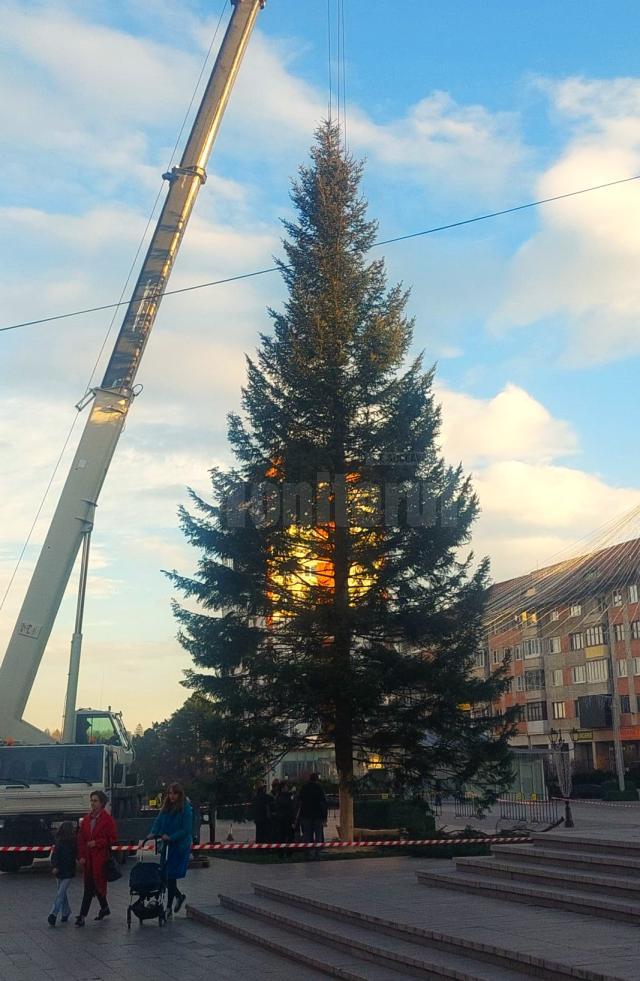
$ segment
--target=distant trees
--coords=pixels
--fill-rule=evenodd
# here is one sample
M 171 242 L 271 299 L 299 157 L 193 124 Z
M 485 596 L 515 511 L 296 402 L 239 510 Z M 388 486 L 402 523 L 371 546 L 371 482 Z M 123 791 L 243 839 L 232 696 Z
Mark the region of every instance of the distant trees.
M 206 725 L 211 714 L 210 702 L 204 697 L 196 694 L 188 698 L 184 705 L 163 722 L 157 722 L 142 732 L 142 726 L 137 726 L 133 741 L 136 756 L 135 768 L 142 775 L 148 796 L 156 796 L 169 782 L 176 781 L 184 784 L 192 792 L 203 792 L 209 789 L 212 781 L 213 757 L 212 747 L 205 734 Z

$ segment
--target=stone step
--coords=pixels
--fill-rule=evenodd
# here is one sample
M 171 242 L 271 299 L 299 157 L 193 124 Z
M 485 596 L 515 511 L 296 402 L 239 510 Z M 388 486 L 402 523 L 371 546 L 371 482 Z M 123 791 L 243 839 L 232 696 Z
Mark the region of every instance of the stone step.
M 567 851 L 593 852 L 599 854 L 625 855 L 630 858 L 640 859 L 640 837 L 636 840 L 620 839 L 612 839 L 604 837 L 575 834 L 571 832 L 532 833 L 534 848 L 539 846 L 556 850 Z M 637 813 L 640 825 L 640 806 Z
M 426 946 L 452 952 L 511 971 L 515 971 L 518 977 L 533 976 L 551 981 L 567 978 L 578 978 L 584 981 L 614 981 L 611 975 L 607 975 L 581 967 L 575 967 L 545 958 L 531 955 L 519 950 L 476 941 L 402 922 L 396 919 L 352 909 L 317 898 L 290 892 L 282 887 L 253 882 L 253 887 L 257 896 L 272 899 L 285 905 L 319 912 L 325 916 L 337 919 L 342 923 L 348 922 L 365 926 L 378 934 L 385 933 Z M 494 967 L 492 978 L 496 976 Z
M 375 974 L 375 965 L 363 964 L 362 960 L 332 949 L 328 950 L 324 945 L 290 934 L 279 927 L 259 922 L 218 906 L 197 907 L 187 904 L 187 916 L 211 928 L 228 933 L 247 942 L 317 971 L 322 975 L 352 981 L 398 981 L 403 976 L 385 969 Z
M 485 875 L 477 875 L 474 879 L 470 873 L 462 875 L 454 870 L 450 872 L 422 871 L 417 873 L 417 879 L 421 884 L 486 895 L 496 898 L 536 906 L 541 906 L 582 913 L 601 918 L 633 923 L 640 926 L 640 909 L 636 903 L 625 903 L 621 901 L 577 892 L 568 892 L 564 889 L 538 886 L 528 883 L 511 882 Z
M 455 867 L 462 872 L 470 871 L 474 873 L 523 882 L 531 882 L 537 885 L 555 887 L 599 895 L 603 894 L 629 900 L 640 900 L 640 881 L 636 878 L 625 877 L 615 872 L 609 874 L 601 870 L 598 874 L 588 874 L 553 865 L 532 865 L 512 859 L 504 861 L 497 857 L 483 857 L 467 856 L 454 858 Z
M 515 857 L 520 862 L 545 865 L 554 864 L 560 868 L 574 868 L 578 869 L 591 868 L 595 871 L 607 869 L 631 872 L 636 871 L 640 872 L 640 858 L 630 858 L 623 853 L 617 854 L 598 854 L 594 852 L 583 852 L 572 849 L 565 852 L 557 848 L 545 848 L 536 843 L 536 845 L 491 845 L 491 853 L 501 858 Z
M 283 906 L 282 901 L 262 896 L 234 896 L 220 895 L 220 901 L 223 908 L 283 930 L 287 936 L 306 937 L 311 941 L 344 951 L 351 956 L 371 963 L 390 972 L 387 976 L 441 979 L 457 979 L 461 981 L 517 981 L 523 977 L 521 972 L 478 961 L 462 954 L 439 949 L 427 949 L 419 943 L 378 931 L 374 932 L 366 925 L 345 920 L 339 923 L 317 911 L 304 908 L 300 904 Z

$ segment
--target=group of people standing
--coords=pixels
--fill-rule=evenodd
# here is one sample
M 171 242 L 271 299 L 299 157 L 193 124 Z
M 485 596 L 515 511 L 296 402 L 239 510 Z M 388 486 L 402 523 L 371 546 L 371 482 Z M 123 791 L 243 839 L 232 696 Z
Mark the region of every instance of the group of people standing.
M 79 913 L 74 920 L 77 927 L 84 927 L 94 897 L 98 900 L 99 910 L 95 920 L 101 920 L 110 915 L 107 897 L 109 864 L 111 860 L 111 849 L 117 840 L 116 823 L 107 808 L 108 798 L 103 791 L 93 791 L 90 796 L 90 812 L 82 818 L 77 829 L 72 821 L 63 822 L 58 830 L 51 856 L 52 871 L 57 880 L 57 891 L 48 919 L 49 926 L 55 927 L 59 914 L 62 922 L 67 922 L 71 915 L 68 891 L 79 863 L 82 869 L 84 889 Z M 177 882 L 186 876 L 193 838 L 193 814 L 191 805 L 180 784 L 172 783 L 169 787 L 162 807 L 150 828 L 149 837 L 155 836 L 162 841 L 165 852 L 164 865 L 167 887 L 167 915 L 178 912 L 187 897 L 179 890 Z
M 256 843 L 292 843 L 297 839 L 309 843 L 320 844 L 324 842 L 324 828 L 326 824 L 328 811 L 326 798 L 317 773 L 312 773 L 298 791 L 286 781 L 273 780 L 270 793 L 265 782 L 258 786 L 254 803 L 254 817 L 256 828 Z

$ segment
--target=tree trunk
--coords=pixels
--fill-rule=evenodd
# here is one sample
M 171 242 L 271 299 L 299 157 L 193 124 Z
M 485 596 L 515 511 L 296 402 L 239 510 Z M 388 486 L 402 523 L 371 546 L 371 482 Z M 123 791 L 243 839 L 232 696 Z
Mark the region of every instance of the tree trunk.
M 354 833 L 354 814 L 352 790 L 350 782 L 343 785 L 341 774 L 339 793 L 339 815 L 340 837 L 342 841 L 352 841 Z
M 338 710 L 336 717 L 335 744 L 336 767 L 338 772 L 339 782 L 340 834 L 341 840 L 353 840 L 354 828 L 353 787 L 353 745 L 351 719 L 350 715 L 346 715 L 343 710 Z
M 338 685 L 335 695 L 335 732 L 334 737 L 336 766 L 339 778 L 340 829 L 342 840 L 353 840 L 354 825 L 353 804 L 353 724 L 351 694 L 351 639 L 349 625 L 349 564 L 348 531 L 346 527 L 346 510 L 342 516 L 336 506 L 334 566 L 335 584 L 334 609 L 335 619 L 334 653 Z

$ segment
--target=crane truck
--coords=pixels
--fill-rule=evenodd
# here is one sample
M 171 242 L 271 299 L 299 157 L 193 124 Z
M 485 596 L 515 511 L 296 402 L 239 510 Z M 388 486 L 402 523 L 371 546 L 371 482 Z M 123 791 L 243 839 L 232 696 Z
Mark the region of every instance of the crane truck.
M 110 710 L 76 709 L 90 537 L 99 494 L 130 408 L 138 392 L 134 381 L 200 187 L 207 180 L 205 170 L 240 65 L 260 10 L 267 0 L 230 0 L 234 9 L 179 164 L 162 176 L 168 183 L 167 194 L 101 384 L 87 392 L 77 406 L 79 411 L 90 405 L 90 411 L 0 668 L 0 845 L 50 844 L 56 822 L 76 818 L 86 811 L 89 792 L 98 788 L 108 793 L 115 817 L 131 817 L 141 801 L 142 789 L 131 769 L 135 755 L 120 714 Z M 57 614 L 79 551 L 82 555 L 75 629 L 72 640 L 62 739 L 59 744 L 22 718 Z M 33 862 L 32 853 L 0 853 L 0 871 L 14 871 Z

